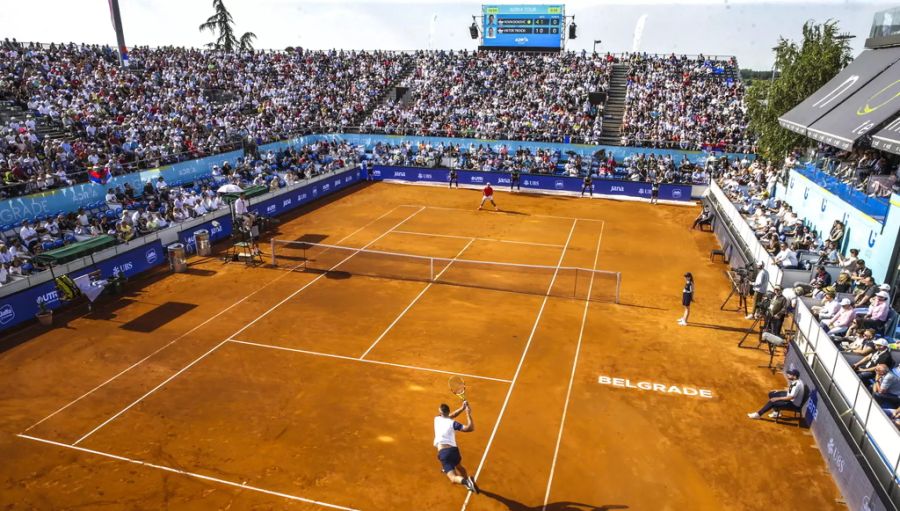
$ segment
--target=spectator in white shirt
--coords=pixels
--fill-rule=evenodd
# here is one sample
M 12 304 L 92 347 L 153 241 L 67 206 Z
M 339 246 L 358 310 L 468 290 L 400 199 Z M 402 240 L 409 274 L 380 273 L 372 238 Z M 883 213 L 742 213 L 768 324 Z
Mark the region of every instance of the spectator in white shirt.
M 798 261 L 796 252 L 789 247 L 787 243 L 781 243 L 780 252 L 776 255 L 774 259 L 776 263 L 783 268 L 788 269 L 798 267 Z

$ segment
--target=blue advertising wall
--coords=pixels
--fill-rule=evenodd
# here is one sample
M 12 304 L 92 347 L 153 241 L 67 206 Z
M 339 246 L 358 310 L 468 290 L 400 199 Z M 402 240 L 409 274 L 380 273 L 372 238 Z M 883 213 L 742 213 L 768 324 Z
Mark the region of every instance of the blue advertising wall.
M 449 183 L 449 170 L 440 168 L 392 167 L 376 165 L 372 169 L 374 178 L 380 180 L 396 180 L 412 182 Z M 581 193 L 583 184 L 581 178 L 548 175 L 524 174 L 520 178 L 520 188 L 538 191 Z M 651 193 L 651 183 L 616 180 L 593 179 L 593 193 L 600 195 L 623 196 L 643 198 L 649 198 Z M 511 184 L 510 173 L 471 171 L 458 171 L 459 184 L 483 186 L 489 183 L 501 190 Z M 659 199 L 677 201 L 691 201 L 691 185 L 661 184 Z
M 864 213 L 796 171 L 791 171 L 787 187 L 779 185 L 776 196 L 790 204 L 799 217 L 809 223 L 820 233 L 828 233 L 835 220 L 842 220 L 845 225 L 844 251 L 857 247 L 860 251 L 860 257 L 866 261 L 866 266 L 872 269 L 873 275 L 877 282 L 883 282 L 890 271 L 890 261 L 896 246 L 900 229 L 900 196 L 895 194 L 891 196 L 889 210 L 883 223 Z
M 185 252 L 191 254 L 196 253 L 196 246 L 194 238 L 194 232 L 205 229 L 209 232 L 210 242 L 213 244 L 230 236 L 233 229 L 233 220 L 229 211 L 219 217 L 195 226 L 192 228 L 180 231 L 178 235 L 178 239 L 185 247 Z
M 158 239 L 153 242 L 141 246 L 73 272 L 69 276 L 73 279 L 96 270 L 100 270 L 102 278 L 111 278 L 116 270 L 126 277 L 131 277 L 165 263 L 166 259 L 162 245 Z M 51 280 L 15 294 L 6 297 L 0 307 L 0 329 L 10 328 L 24 321 L 33 319 L 39 310 L 39 304 L 43 303 L 48 309 L 55 309 L 65 304 L 59 298 L 55 283 Z
M 137 189 L 142 188 L 144 182 L 162 177 L 170 184 L 178 184 L 210 176 L 212 165 L 220 165 L 227 161 L 234 161 L 243 154 L 240 150 L 115 177 L 106 185 L 85 183 L 22 197 L 0 201 L 0 225 L 18 224 L 25 219 L 32 219 L 36 216 L 71 212 L 83 207 L 103 200 L 107 189 L 129 183 Z M 710 155 L 704 152 L 610 146 L 595 146 L 591 145 L 436 137 L 351 134 L 325 134 L 298 137 L 285 141 L 261 145 L 260 151 L 277 151 L 291 146 L 309 144 L 319 140 L 345 140 L 350 143 L 361 144 L 370 149 L 379 142 L 392 144 L 425 142 L 435 145 L 441 143 L 467 146 L 485 144 L 495 148 L 506 146 L 513 150 L 520 148 L 559 150 L 565 152 L 572 152 L 586 157 L 603 148 L 620 161 L 627 156 L 643 153 L 666 154 L 678 159 L 685 155 L 693 162 L 700 162 Z M 731 157 L 743 155 L 728 153 Z M 746 155 L 752 160 L 754 155 Z

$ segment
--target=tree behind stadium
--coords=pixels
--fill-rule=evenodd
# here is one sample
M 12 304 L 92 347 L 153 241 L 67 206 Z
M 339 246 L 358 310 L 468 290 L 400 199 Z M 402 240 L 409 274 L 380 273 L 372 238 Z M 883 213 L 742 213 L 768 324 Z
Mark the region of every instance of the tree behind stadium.
M 776 57 L 775 64 L 776 74 L 770 81 L 754 80 L 747 93 L 747 102 L 750 119 L 749 128 L 758 138 L 758 151 L 761 156 L 775 162 L 781 161 L 793 148 L 809 146 L 812 140 L 783 128 L 778 124 L 778 117 L 789 111 L 825 84 L 851 61 L 850 45 L 847 37 L 839 34 L 837 22 L 830 20 L 818 25 L 808 20 L 803 27 L 803 40 L 801 44 L 781 38 L 775 50 Z
M 209 17 L 207 21 L 199 26 L 200 32 L 207 31 L 218 34 L 216 41 L 206 44 L 208 48 L 232 52 L 236 50 L 245 51 L 253 51 L 253 41 L 258 37 L 252 32 L 245 32 L 238 40 L 235 36 L 234 29 L 234 21 L 230 13 L 224 5 L 223 0 L 213 0 L 213 6 L 215 10 L 215 14 Z

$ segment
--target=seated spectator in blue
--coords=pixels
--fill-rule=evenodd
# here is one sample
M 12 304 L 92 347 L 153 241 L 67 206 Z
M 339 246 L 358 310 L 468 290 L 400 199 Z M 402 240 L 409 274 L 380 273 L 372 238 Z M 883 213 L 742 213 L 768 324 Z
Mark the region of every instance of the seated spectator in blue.
M 805 395 L 805 385 L 799 378 L 799 371 L 796 369 L 790 369 L 785 374 L 788 381 L 788 387 L 784 390 L 768 392 L 769 399 L 758 412 L 748 413 L 748 417 L 752 419 L 758 419 L 767 412 L 774 409 L 774 411 L 768 417 L 775 418 L 779 418 L 781 409 L 800 411 Z
M 887 364 L 879 364 L 875 369 L 875 381 L 872 387 L 872 393 L 874 398 L 882 408 L 890 409 L 900 407 L 900 377 L 896 372 L 897 368 L 891 369 Z

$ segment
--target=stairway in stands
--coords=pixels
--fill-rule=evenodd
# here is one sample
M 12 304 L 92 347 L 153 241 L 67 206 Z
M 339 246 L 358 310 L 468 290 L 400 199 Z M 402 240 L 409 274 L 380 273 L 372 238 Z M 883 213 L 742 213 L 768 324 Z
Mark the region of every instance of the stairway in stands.
M 599 141 L 603 145 L 608 145 L 617 146 L 621 145 L 621 133 L 625 109 L 628 64 L 620 63 L 613 65 L 611 76 L 610 85 L 607 94 L 607 100 L 603 115 L 603 129 Z
M 351 128 L 346 129 L 346 133 L 359 133 L 359 127 L 370 115 L 376 108 L 385 104 L 392 103 L 395 99 L 395 88 L 406 80 L 413 72 L 416 68 L 416 60 L 412 59 L 393 82 L 385 88 L 381 95 L 376 98 L 372 103 L 370 107 L 354 117 Z M 401 99 L 401 102 L 407 99 L 412 91 L 411 87 Z
M 61 139 L 59 138 L 72 139 L 71 135 L 67 129 L 59 122 L 51 120 L 49 117 L 44 116 L 35 118 L 35 130 L 38 136 L 43 139 Z M 7 98 L 0 98 L 0 127 L 6 128 L 12 119 L 16 119 L 23 125 L 29 113 L 25 107 L 15 100 Z

